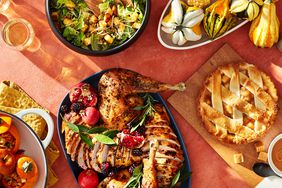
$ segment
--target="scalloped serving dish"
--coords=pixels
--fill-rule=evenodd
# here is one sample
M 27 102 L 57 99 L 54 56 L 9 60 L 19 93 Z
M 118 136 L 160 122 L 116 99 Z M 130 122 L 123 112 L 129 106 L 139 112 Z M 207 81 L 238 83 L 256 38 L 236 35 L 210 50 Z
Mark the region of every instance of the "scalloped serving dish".
M 164 47 L 175 50 L 186 50 L 196 48 L 213 42 L 229 34 L 238 29 L 247 23 L 248 23 L 248 20 L 238 20 L 236 24 L 228 31 L 219 37 L 213 40 L 211 40 L 205 33 L 202 24 L 201 25 L 202 37 L 200 40 L 196 41 L 187 41 L 184 45 L 180 46 L 172 43 L 171 36 L 161 30 L 161 23 L 164 17 L 169 13 L 171 5 L 171 2 L 174 0 L 170 0 L 163 11 L 159 21 L 157 35 L 158 35 L 158 39 L 159 41 Z M 211 0 L 211 2 L 214 2 L 214 0 Z

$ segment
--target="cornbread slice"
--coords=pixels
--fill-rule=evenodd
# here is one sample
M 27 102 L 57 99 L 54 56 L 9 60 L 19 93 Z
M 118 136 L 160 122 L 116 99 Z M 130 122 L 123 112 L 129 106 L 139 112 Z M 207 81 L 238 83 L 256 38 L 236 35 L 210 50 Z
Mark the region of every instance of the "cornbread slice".
M 243 163 L 244 161 L 244 157 L 242 153 L 236 153 L 238 154 L 234 154 L 233 159 L 234 157 L 234 163 L 239 164 L 239 163 Z

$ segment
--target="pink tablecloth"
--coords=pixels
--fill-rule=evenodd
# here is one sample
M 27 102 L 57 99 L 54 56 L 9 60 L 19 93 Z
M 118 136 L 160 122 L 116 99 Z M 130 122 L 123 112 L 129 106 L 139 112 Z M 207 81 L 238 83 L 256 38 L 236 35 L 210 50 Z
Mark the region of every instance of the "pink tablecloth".
M 71 86 L 90 75 L 101 70 L 112 67 L 121 67 L 131 69 L 164 82 L 175 83 L 186 80 L 219 48 L 225 43 L 230 44 L 247 62 L 255 64 L 272 76 L 279 91 L 280 98 L 282 95 L 282 58 L 281 54 L 276 47 L 269 49 L 259 49 L 253 46 L 248 37 L 248 32 L 250 23 L 229 35 L 211 44 L 196 49 L 183 51 L 175 51 L 166 49 L 158 42 L 157 35 L 157 25 L 162 11 L 168 1 L 162 1 L 152 0 L 152 7 L 151 16 L 147 27 L 142 35 L 131 47 L 120 53 L 106 57 L 90 57 L 79 54 L 68 49 L 58 41 L 52 33 L 46 20 L 44 8 L 44 0 L 14 0 L 15 3 L 14 8 L 15 12 L 12 16 L 19 16 L 28 20 L 32 23 L 38 38 L 41 42 L 41 46 L 39 50 L 35 52 L 17 52 L 5 47 L 2 41 L 0 43 L 0 80 L 12 80 L 17 83 L 42 105 L 50 110 L 55 121 L 59 104 L 61 100 Z M 227 165 L 219 156 L 171 106 L 170 106 L 184 138 L 190 159 L 192 171 L 192 188 L 221 187 L 230 187 L 239 188 L 248 187 L 246 183 L 231 169 Z M 55 170 L 59 178 L 59 182 L 53 187 L 75 187 L 76 182 L 64 157 L 62 154 L 55 164 Z M 279 17 L 282 22 L 282 3 L 278 2 L 277 4 Z M 171 91 L 161 94 L 166 98 L 171 95 Z M 59 145 L 59 141 L 56 133 L 54 137 L 57 144 Z M 0 22 L 6 19 L 4 16 L 0 16 Z

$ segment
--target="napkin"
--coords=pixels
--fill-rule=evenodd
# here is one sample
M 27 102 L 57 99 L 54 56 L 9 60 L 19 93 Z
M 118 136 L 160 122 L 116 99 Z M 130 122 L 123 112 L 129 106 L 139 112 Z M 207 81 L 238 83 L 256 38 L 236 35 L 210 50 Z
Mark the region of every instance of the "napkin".
M 18 85 L 11 81 L 4 81 L 0 83 L 0 110 L 13 114 L 14 114 L 24 109 L 33 108 L 39 108 L 45 110 L 47 113 L 48 111 L 41 106 L 35 101 L 22 89 Z M 46 148 L 45 153 L 47 158 L 48 166 L 48 172 L 47 187 L 50 187 L 55 184 L 58 180 L 57 176 L 51 168 L 53 164 L 60 155 L 58 148 L 52 140 L 48 147 Z M 45 137 L 47 133 L 45 129 L 46 127 L 46 122 L 40 116 L 33 114 L 29 114 L 25 116 L 24 115 L 23 119 L 35 132 L 41 139 Z

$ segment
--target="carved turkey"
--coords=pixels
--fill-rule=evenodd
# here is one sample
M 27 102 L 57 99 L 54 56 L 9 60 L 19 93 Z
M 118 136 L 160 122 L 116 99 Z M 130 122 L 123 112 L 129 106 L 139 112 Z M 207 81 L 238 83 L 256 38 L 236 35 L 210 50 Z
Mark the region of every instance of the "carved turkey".
M 108 164 L 112 167 L 121 168 L 125 168 L 135 164 L 139 164 L 143 162 L 143 174 L 142 187 L 154 188 L 157 187 L 169 187 L 174 176 L 181 167 L 184 160 L 182 150 L 177 138 L 170 126 L 170 120 L 164 107 L 160 104 L 155 104 L 154 107 L 155 110 L 153 116 L 148 119 L 145 124 L 145 142 L 141 148 L 142 152 L 141 156 L 134 155 L 133 150 L 125 147 L 118 143 L 121 141 L 116 136 L 115 140 L 118 146 L 109 146 L 94 140 L 93 142 L 94 146 L 91 148 L 81 140 L 78 134 L 74 132 L 66 126 L 65 129 L 65 144 L 67 152 L 73 161 L 77 161 L 78 165 L 84 169 L 91 168 L 98 172 L 102 172 L 104 164 Z M 179 84 L 174 86 L 152 80 L 152 79 L 131 71 L 122 69 L 113 69 L 103 75 L 99 83 L 99 88 L 100 104 L 99 109 L 103 121 L 106 127 L 110 129 L 116 129 L 121 130 L 126 127 L 126 124 L 141 113 L 132 108 L 143 104 L 143 99 L 136 94 L 138 93 L 163 91 L 168 89 L 181 90 L 185 88 L 185 84 Z M 107 184 L 115 182 L 117 184 L 124 185 L 125 179 L 119 180 L 118 176 L 105 178 L 99 187 L 108 187 Z M 119 186 L 110 186 L 114 188 Z

